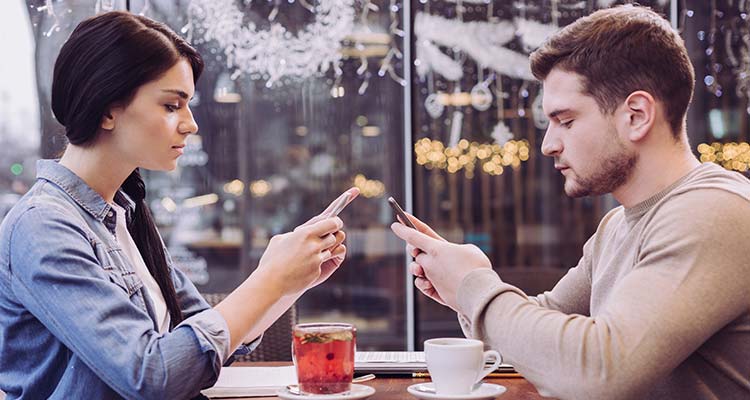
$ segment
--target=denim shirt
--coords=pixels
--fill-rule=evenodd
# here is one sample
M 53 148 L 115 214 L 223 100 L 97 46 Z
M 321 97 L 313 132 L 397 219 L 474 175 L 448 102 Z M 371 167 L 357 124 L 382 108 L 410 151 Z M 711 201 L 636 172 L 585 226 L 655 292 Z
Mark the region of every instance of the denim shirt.
M 9 213 L 0 226 L 0 388 L 7 393 L 8 399 L 110 399 L 117 398 L 140 399 L 184 399 L 199 395 L 199 391 L 214 384 L 221 366 L 231 355 L 229 331 L 224 319 L 205 302 L 195 287 L 167 256 L 180 307 L 186 318 L 169 332 L 160 335 L 157 328 L 151 299 L 114 236 L 116 220 L 115 210 L 97 193 L 71 171 L 52 160 L 40 160 L 37 164 L 37 182 Z M 125 209 L 129 217 L 134 204 L 119 191 L 114 200 Z

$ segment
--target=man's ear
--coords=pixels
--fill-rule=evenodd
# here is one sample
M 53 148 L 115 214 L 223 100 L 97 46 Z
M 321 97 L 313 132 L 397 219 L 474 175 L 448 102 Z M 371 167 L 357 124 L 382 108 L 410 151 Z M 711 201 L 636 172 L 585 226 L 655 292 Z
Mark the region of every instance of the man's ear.
M 658 111 L 657 104 L 653 96 L 648 92 L 639 90 L 632 93 L 628 96 L 624 103 L 624 122 L 627 133 L 627 137 L 630 141 L 635 142 L 642 140 L 652 129 L 655 123 Z
M 107 109 L 101 119 L 100 128 L 104 130 L 110 131 L 114 129 L 115 125 L 115 119 L 114 114 L 111 109 Z

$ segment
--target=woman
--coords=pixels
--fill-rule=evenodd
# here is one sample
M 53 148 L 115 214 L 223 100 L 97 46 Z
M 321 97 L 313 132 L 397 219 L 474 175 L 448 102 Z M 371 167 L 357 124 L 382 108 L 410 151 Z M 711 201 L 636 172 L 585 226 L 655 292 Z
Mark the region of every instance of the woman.
M 186 137 L 198 130 L 188 105 L 204 64 L 198 52 L 163 24 L 124 12 L 111 12 L 82 21 L 63 46 L 55 65 L 52 90 L 52 107 L 58 121 L 65 127 L 69 144 L 60 161 L 39 160 L 37 182 L 3 221 L 0 234 L 0 387 L 10 399 L 73 398 L 106 398 L 183 399 L 199 395 L 199 391 L 214 384 L 223 363 L 244 343 L 255 341 L 305 291 L 325 280 L 343 261 L 345 254 L 341 219 L 319 216 L 289 233 L 273 237 L 254 272 L 220 304 L 211 309 L 183 273 L 173 266 L 144 201 L 145 188 L 138 169 L 173 170 L 183 150 Z

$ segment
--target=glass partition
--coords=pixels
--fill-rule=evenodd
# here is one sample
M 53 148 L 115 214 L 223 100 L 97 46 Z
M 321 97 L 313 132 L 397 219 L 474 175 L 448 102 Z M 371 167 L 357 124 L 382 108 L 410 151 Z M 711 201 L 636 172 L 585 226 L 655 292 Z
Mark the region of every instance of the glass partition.
M 234 288 L 254 269 L 271 236 L 288 231 L 320 212 L 343 190 L 356 185 L 364 194 L 341 214 L 346 224 L 349 253 L 345 264 L 329 281 L 306 294 L 297 305 L 302 321 L 347 321 L 358 326 L 360 349 L 392 350 L 419 347 L 426 337 L 461 335 L 454 313 L 418 294 L 409 293 L 403 244 L 388 230 L 393 217 L 385 199 L 391 194 L 423 219 L 450 240 L 476 244 L 487 253 L 501 276 L 532 295 L 548 289 L 578 260 L 582 247 L 603 214 L 617 204 L 611 197 L 568 199 L 562 190 L 563 180 L 539 150 L 546 125 L 541 108 L 541 89 L 528 72 L 528 56 L 549 33 L 596 9 L 624 1 L 586 0 L 492 1 L 298 0 L 254 2 L 238 0 L 65 0 L 3 1 L 0 6 L 0 30 L 7 62 L 0 63 L 0 214 L 4 215 L 35 180 L 35 159 L 58 157 L 65 144 L 62 128 L 54 119 L 49 103 L 53 63 L 60 47 L 78 21 L 107 9 L 128 9 L 164 22 L 194 43 L 208 63 L 191 106 L 201 130 L 190 139 L 176 172 L 147 174 L 148 201 L 174 259 L 204 293 L 226 293 Z M 688 123 L 692 146 L 703 160 L 720 162 L 729 169 L 748 170 L 747 126 L 748 30 L 746 1 L 640 1 L 669 16 L 683 34 L 695 64 L 698 83 Z M 414 327 L 414 341 L 406 335 Z

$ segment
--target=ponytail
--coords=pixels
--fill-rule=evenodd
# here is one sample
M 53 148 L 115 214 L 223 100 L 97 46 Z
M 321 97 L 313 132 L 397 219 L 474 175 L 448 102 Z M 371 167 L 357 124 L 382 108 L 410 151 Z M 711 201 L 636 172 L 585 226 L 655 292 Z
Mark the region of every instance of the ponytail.
M 136 204 L 134 215 L 128 225 L 128 229 L 149 271 L 157 283 L 165 300 L 171 321 L 171 327 L 176 326 L 184 319 L 178 301 L 176 293 L 167 262 L 163 243 L 157 231 L 153 219 L 145 201 L 145 184 L 137 167 L 126 179 L 121 188 Z

